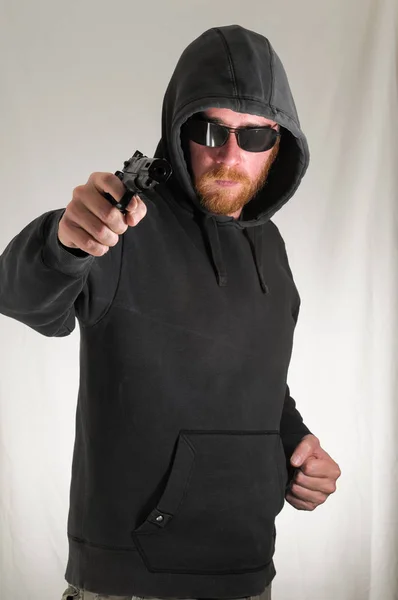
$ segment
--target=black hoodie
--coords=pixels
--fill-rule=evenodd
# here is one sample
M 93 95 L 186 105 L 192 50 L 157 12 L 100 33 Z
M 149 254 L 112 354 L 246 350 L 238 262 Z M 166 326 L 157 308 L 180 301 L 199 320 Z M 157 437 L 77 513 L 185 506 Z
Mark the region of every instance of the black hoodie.
M 68 525 L 70 549 L 66 577 L 70 583 L 94 592 L 121 595 L 191 598 L 237 598 L 260 594 L 273 577 L 274 522 L 283 505 L 287 475 L 286 463 L 297 443 L 308 433 L 287 388 L 287 375 L 300 300 L 289 268 L 284 243 L 270 217 L 294 194 L 308 165 L 308 151 L 282 64 L 265 37 L 235 25 L 208 30 L 183 52 L 167 90 L 163 106 L 162 137 L 155 155 L 169 159 L 174 173 L 169 183 L 143 196 L 149 210 L 141 223 L 121 236 L 119 243 L 101 258 L 75 256 L 60 245 L 56 234 L 63 209 L 52 211 L 35 220 L 10 242 L 0 259 L 0 310 L 47 336 L 65 336 L 72 332 L 77 318 L 81 332 L 80 379 Z M 208 214 L 200 205 L 191 182 L 180 138 L 181 126 L 191 114 L 216 106 L 264 116 L 280 124 L 282 133 L 279 156 L 262 191 L 246 207 L 240 220 Z

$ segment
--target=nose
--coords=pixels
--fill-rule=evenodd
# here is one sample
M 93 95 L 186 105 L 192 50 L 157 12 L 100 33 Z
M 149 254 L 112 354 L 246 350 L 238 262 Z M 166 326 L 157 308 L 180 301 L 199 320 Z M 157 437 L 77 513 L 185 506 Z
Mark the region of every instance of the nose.
M 237 142 L 237 138 L 234 132 L 230 132 L 227 140 L 225 144 L 217 149 L 217 153 L 216 162 L 231 167 L 238 164 L 241 158 L 241 150 Z

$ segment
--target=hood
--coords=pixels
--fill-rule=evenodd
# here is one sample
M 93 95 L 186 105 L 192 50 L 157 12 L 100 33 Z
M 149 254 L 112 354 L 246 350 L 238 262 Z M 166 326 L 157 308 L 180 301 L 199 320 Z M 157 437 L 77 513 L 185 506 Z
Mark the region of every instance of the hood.
M 298 187 L 309 163 L 309 153 L 306 139 L 301 129 L 294 101 L 283 65 L 269 42 L 264 36 L 237 25 L 231 25 L 209 29 L 192 42 L 181 55 L 164 96 L 162 116 L 162 137 L 154 156 L 168 159 L 173 169 L 171 185 L 180 190 L 196 209 L 206 213 L 197 196 L 188 170 L 180 137 L 181 126 L 192 115 L 211 107 L 228 108 L 238 112 L 256 114 L 273 120 L 281 126 L 280 149 L 263 189 L 245 206 L 239 226 L 248 227 L 268 221 L 292 196 Z M 230 217 L 215 217 L 224 221 Z
M 210 258 L 219 286 L 227 286 L 227 275 L 218 230 L 221 221 L 243 229 L 251 247 L 261 289 L 266 294 L 270 292 L 264 279 L 263 264 L 263 228 L 257 227 L 270 219 L 292 196 L 300 184 L 309 164 L 309 153 L 306 139 L 301 129 L 295 105 L 283 65 L 267 39 L 261 35 L 237 25 L 211 28 L 192 42 L 181 55 L 164 96 L 162 115 L 162 136 L 155 153 L 155 157 L 164 158 L 172 165 L 173 173 L 165 188 L 166 195 L 169 189 L 173 198 L 200 217 L 199 221 L 208 244 Z M 185 157 L 181 137 L 181 127 L 188 118 L 211 107 L 228 108 L 234 111 L 263 116 L 280 124 L 281 135 L 278 155 L 272 166 L 265 184 L 255 197 L 245 206 L 239 219 L 209 213 L 201 204 L 193 185 Z

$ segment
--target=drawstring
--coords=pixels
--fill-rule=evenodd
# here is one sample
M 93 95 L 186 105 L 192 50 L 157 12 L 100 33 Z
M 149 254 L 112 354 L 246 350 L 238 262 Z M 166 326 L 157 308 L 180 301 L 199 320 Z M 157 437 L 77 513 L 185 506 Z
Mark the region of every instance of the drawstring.
M 215 218 L 210 215 L 201 213 L 201 222 L 203 229 L 210 251 L 219 287 L 227 286 L 227 274 L 222 254 L 217 222 Z M 260 286 L 264 294 L 269 294 L 269 289 L 265 282 L 263 272 L 263 245 L 262 228 L 260 226 L 251 228 L 244 228 L 243 231 L 249 242 L 251 249 L 259 280 Z
M 261 288 L 264 294 L 269 294 L 269 289 L 265 282 L 264 278 L 263 269 L 263 234 L 262 229 L 259 225 L 258 227 L 249 228 L 245 228 L 244 232 L 250 244 Z
M 222 254 L 218 231 L 217 221 L 211 216 L 204 214 L 202 222 L 203 224 L 203 229 L 206 234 L 207 240 L 209 245 L 219 287 L 220 286 L 227 286 L 227 274 Z

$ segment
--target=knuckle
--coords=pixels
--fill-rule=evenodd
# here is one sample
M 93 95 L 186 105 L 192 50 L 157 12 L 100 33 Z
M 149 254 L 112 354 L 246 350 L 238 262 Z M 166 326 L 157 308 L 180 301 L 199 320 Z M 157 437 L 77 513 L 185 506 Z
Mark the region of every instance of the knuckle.
M 332 482 L 329 486 L 328 492 L 330 493 L 328 494 L 334 493 L 336 491 L 337 487 L 335 482 Z
M 109 232 L 107 239 L 107 245 L 112 247 L 116 245 L 118 243 L 119 239 L 119 238 L 118 234 L 115 233 L 108 230 Z
M 291 486 L 291 492 L 295 495 L 296 495 L 300 492 L 301 486 L 300 487 L 297 483 L 293 483 Z
M 114 238 L 113 236 L 110 240 L 109 240 L 107 245 L 113 247 L 117 244 L 119 240 L 119 237 L 116 233 Z
M 99 245 L 96 241 L 91 238 L 88 238 L 85 243 L 86 248 L 91 252 L 97 250 Z
M 79 199 L 83 196 L 85 191 L 86 191 L 86 185 L 77 185 L 73 190 L 72 195 L 72 200 Z
M 120 235 L 126 232 L 127 228 L 128 230 L 128 224 L 123 221 L 118 225 L 116 229 L 114 229 L 115 232 Z
M 112 186 L 112 184 L 115 184 L 115 180 L 119 181 L 117 177 L 113 174 L 109 172 L 100 173 L 102 182 L 103 183 L 108 186 Z
M 97 237 L 101 239 L 105 239 L 108 237 L 108 233 L 109 229 L 108 228 L 105 224 L 101 223 L 95 228 L 95 232 L 96 236 Z
M 82 249 L 85 250 L 89 253 L 95 256 L 100 256 L 104 254 L 104 250 L 106 251 L 103 246 L 91 238 L 88 238 L 85 243 L 84 246 L 86 246 Z
M 98 237 L 101 242 L 108 245 L 112 245 L 112 246 L 116 244 L 118 240 L 118 236 L 112 231 L 105 224 L 101 224 L 103 225 L 100 225 L 96 232 L 96 237 Z
M 104 203 L 102 201 L 98 209 L 98 215 L 100 219 L 103 223 L 108 224 L 112 221 L 112 216 L 113 206 L 108 202 L 104 199 Z
M 119 210 L 114 207 L 110 205 L 110 207 L 104 207 L 101 211 L 101 220 L 116 234 L 121 234 L 125 232 L 127 228 L 127 225 L 124 221 L 122 215 Z
M 104 180 L 104 176 L 108 174 L 107 173 L 99 172 L 92 172 L 89 177 L 87 183 L 96 185 L 102 183 Z
M 112 173 L 103 173 L 101 181 L 101 187 L 110 193 L 115 199 L 119 200 L 122 195 L 123 195 L 124 191 L 124 187 L 122 183 L 117 176 Z
M 315 475 L 316 471 L 316 466 L 315 462 L 308 461 L 304 466 L 303 470 L 304 474 L 308 476 L 312 476 Z

